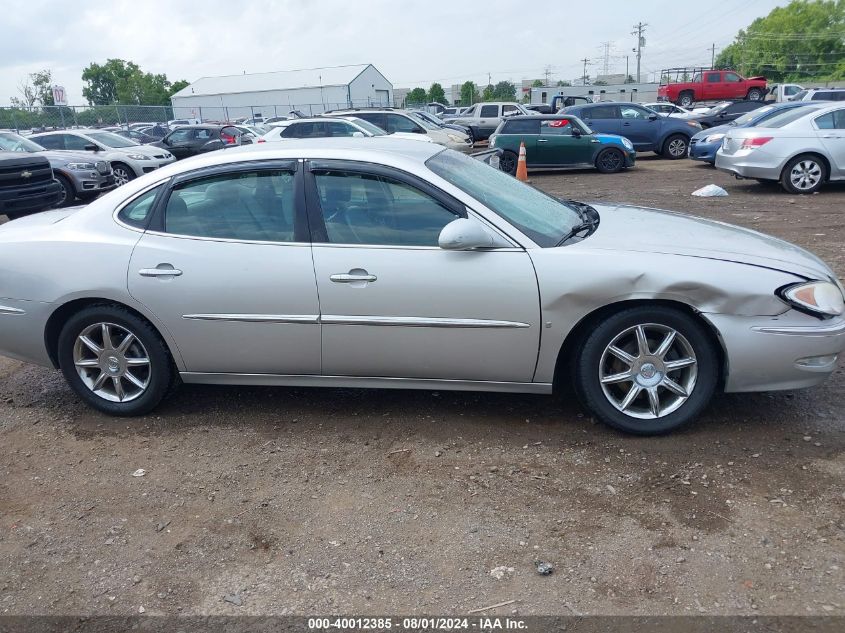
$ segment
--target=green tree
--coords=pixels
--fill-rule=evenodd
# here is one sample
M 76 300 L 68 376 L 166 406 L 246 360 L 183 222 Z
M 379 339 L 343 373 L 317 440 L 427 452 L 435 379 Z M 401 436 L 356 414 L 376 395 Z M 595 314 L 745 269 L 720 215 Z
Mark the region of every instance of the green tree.
M 535 79 L 532 83 L 532 87 L 543 87 L 544 85 L 543 81 L 542 81 L 539 79 Z
M 13 106 L 21 108 L 30 108 L 36 105 L 47 106 L 55 105 L 52 92 L 52 74 L 50 69 L 45 69 L 27 75 L 27 77 L 20 81 L 18 87 L 21 97 L 12 97 L 10 100 Z
M 559 80 L 556 85 L 558 87 L 567 87 L 571 86 L 571 82 L 562 80 Z
M 758 18 L 746 29 L 740 30 L 733 43 L 722 50 L 715 60 L 716 68 L 731 68 L 746 76 L 763 74 L 772 82 L 805 81 L 816 79 L 840 80 L 845 78 L 845 0 L 794 0 L 786 6 L 773 9 L 766 17 Z
M 487 102 L 495 100 L 494 89 L 492 85 L 488 84 L 484 89 L 480 100 Z
M 427 99 L 427 94 L 424 88 L 418 87 L 411 90 L 407 95 L 405 101 L 406 104 L 419 105 L 426 103 Z
M 508 81 L 502 81 L 497 83 L 493 90 L 493 99 L 500 101 L 516 101 L 516 88 L 514 84 Z
M 136 63 L 119 59 L 109 59 L 104 65 L 92 63 L 83 70 L 82 78 L 86 85 L 83 88 L 83 95 L 91 105 L 124 104 L 149 105 L 169 105 L 171 95 L 189 84 L 183 80 L 172 84 L 165 74 L 144 73 Z
M 431 86 L 428 92 L 428 100 L 431 102 L 446 103 L 446 97 L 445 92 L 441 84 L 434 82 Z
M 478 90 L 473 81 L 467 81 L 462 84 L 460 93 L 461 105 L 463 106 L 467 106 L 471 105 L 479 100 Z

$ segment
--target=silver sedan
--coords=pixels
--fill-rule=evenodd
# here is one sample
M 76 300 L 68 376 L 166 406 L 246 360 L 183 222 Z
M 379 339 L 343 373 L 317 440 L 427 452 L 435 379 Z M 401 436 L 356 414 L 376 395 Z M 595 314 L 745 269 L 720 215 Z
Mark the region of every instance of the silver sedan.
M 742 178 L 751 178 L 763 181 L 779 181 L 786 192 L 798 194 L 814 194 L 829 181 L 845 180 L 845 104 L 820 103 L 785 110 L 762 123 L 757 127 L 732 129 L 726 133 L 716 156 L 716 167 Z
M 834 369 L 845 344 L 845 301 L 842 286 L 824 262 L 796 246 L 752 231 L 663 211 L 558 200 L 470 157 L 432 144 L 394 139 L 316 139 L 232 149 L 186 160 L 140 177 L 79 210 L 55 210 L 0 226 L 0 354 L 60 369 L 74 391 L 93 408 L 114 415 L 141 415 L 153 409 L 176 382 L 239 384 L 477 390 L 547 394 L 569 382 L 590 413 L 616 428 L 639 434 L 664 433 L 698 416 L 716 391 L 740 392 L 808 387 L 822 382 Z

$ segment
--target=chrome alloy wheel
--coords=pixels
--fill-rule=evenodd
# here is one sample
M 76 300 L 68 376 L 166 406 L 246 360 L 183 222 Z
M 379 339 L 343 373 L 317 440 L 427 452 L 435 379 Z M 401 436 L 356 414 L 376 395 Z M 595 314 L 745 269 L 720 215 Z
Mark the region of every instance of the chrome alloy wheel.
M 684 156 L 687 152 L 687 142 L 680 138 L 676 138 L 671 141 L 668 146 L 668 153 L 673 157 L 679 157 Z
M 599 368 L 599 378 L 602 390 L 608 401 L 618 410 L 628 416 L 641 419 L 654 419 L 663 417 L 675 411 L 682 406 L 692 393 L 697 380 L 697 360 L 694 350 L 686 338 L 677 330 L 661 324 L 647 323 L 631 327 L 618 334 L 607 346 L 602 355 Z
M 821 180 L 823 172 L 822 167 L 815 161 L 811 159 L 805 159 L 795 164 L 790 173 L 790 181 L 795 188 L 801 191 L 805 191 L 813 189 Z
M 121 165 L 113 168 L 113 174 L 115 181 L 116 186 L 121 186 L 129 182 L 132 178 L 129 173 L 128 168 Z
M 151 366 L 149 356 L 141 341 L 131 332 L 122 326 L 111 323 L 95 323 L 85 328 L 76 339 L 73 350 L 73 359 L 76 370 L 82 381 L 95 395 L 112 402 L 128 402 L 141 396 L 149 386 L 151 375 Z

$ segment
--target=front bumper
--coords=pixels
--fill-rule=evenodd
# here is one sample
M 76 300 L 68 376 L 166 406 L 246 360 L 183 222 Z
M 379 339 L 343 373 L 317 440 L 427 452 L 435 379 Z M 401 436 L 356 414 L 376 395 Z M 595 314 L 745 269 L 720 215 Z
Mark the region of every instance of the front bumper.
M 88 193 L 95 193 L 107 191 L 113 189 L 115 186 L 114 176 L 110 170 L 107 174 L 102 174 L 95 170 L 89 171 L 83 171 L 67 170 L 61 172 L 72 180 L 75 190 L 79 194 L 84 195 Z
M 732 154 L 726 154 L 722 151 L 717 151 L 715 163 L 716 168 L 740 177 L 767 180 L 779 180 L 783 168 L 782 159 L 766 152 L 760 148 L 749 150 L 739 150 Z
M 18 187 L 7 187 L 0 190 L 0 215 L 6 214 L 21 215 L 40 212 L 55 207 L 61 199 L 61 186 L 56 180 L 52 179 L 48 182 L 44 182 L 33 185 L 29 185 Z
M 773 391 L 810 387 L 824 382 L 835 369 L 845 346 L 845 317 L 821 320 L 790 309 L 787 313 L 772 317 L 747 317 L 713 314 L 703 314 L 720 335 L 727 357 L 727 376 L 725 392 Z
M 716 160 L 716 156 L 717 152 L 721 146 L 721 142 L 716 142 L 706 143 L 702 141 L 691 140 L 689 151 L 689 158 L 695 160 L 706 162 L 714 164 Z
M 156 159 L 140 161 L 136 160 L 126 161 L 130 163 L 137 176 L 138 176 L 148 173 L 177 161 L 174 157 L 167 159 Z

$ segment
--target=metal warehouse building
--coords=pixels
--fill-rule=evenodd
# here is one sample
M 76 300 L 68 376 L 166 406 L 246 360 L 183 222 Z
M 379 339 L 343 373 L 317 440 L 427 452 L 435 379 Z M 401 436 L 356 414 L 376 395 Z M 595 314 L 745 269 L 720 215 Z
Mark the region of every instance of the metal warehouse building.
M 383 106 L 391 105 L 393 100 L 393 85 L 371 64 L 363 64 L 321 68 L 200 78 L 171 97 L 175 118 L 195 118 L 205 120 L 228 120 L 240 117 L 261 116 L 265 117 L 285 115 L 295 108 L 309 114 L 317 114 L 327 110 L 350 107 Z

